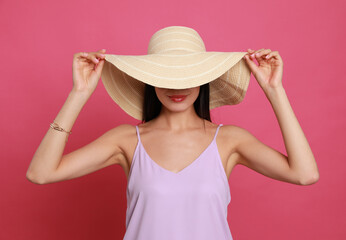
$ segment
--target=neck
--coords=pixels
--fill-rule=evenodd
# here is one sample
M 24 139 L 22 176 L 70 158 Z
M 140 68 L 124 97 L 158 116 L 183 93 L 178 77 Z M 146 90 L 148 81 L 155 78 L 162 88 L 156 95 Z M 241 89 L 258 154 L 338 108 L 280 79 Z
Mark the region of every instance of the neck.
M 183 111 L 171 111 L 163 106 L 162 107 L 160 114 L 155 120 L 156 123 L 164 128 L 167 128 L 173 131 L 178 131 L 186 129 L 191 128 L 202 126 L 203 126 L 204 122 L 204 119 L 200 118 L 196 113 L 194 108 L 192 104 L 191 107 Z

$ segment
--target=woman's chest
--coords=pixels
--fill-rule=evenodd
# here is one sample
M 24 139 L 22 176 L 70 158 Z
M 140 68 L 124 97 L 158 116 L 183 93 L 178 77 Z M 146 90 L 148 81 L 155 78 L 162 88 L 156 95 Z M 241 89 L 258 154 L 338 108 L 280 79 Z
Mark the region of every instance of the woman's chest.
M 236 159 L 232 154 L 234 147 L 231 142 L 226 144 L 226 140 L 221 136 L 214 140 L 208 139 L 197 139 L 188 141 L 173 137 L 169 138 L 159 138 L 155 141 L 148 141 L 142 138 L 140 142 L 135 136 L 124 148 L 125 154 L 123 163 L 121 164 L 127 177 L 129 176 L 129 172 L 135 156 L 136 151 L 141 151 L 147 162 L 150 161 L 159 168 L 166 171 L 177 174 L 181 172 L 185 169 L 199 161 L 204 161 L 202 159 L 217 155 L 219 160 L 228 179 L 229 179 L 231 172 L 236 164 Z

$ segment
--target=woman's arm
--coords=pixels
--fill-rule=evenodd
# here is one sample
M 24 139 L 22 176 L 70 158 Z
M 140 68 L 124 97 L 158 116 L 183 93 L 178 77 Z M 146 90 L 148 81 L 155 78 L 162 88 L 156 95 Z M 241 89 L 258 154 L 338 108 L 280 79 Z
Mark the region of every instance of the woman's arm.
M 29 180 L 36 183 L 43 183 L 46 178 L 53 172 L 56 170 L 59 164 L 66 144 L 68 139 L 69 134 L 64 132 L 58 131 L 48 127 L 48 131 L 42 140 L 33 157 L 30 164 L 26 175 Z M 58 123 L 61 127 L 68 131 L 71 129 L 81 110 L 89 98 L 89 94 L 72 90 L 69 94 L 63 106 L 56 117 L 54 122 Z
M 95 89 L 99 80 L 104 62 L 103 49 L 98 52 L 88 53 L 75 53 L 73 59 L 73 81 L 74 85 L 65 103 L 60 111 L 54 121 L 67 131 L 71 130 L 74 123 L 81 110 Z M 68 133 L 55 130 L 49 127 L 47 132 L 35 153 L 28 169 L 26 175 L 29 180 L 35 183 L 44 183 L 56 170 L 60 163 L 65 146 L 68 139 Z
M 278 121 L 283 137 L 288 157 L 288 162 L 291 170 L 297 174 L 301 180 L 304 185 L 309 184 L 315 183 L 319 178 L 319 173 L 317 165 L 313 154 L 308 142 L 300 125 L 293 111 L 288 99 L 285 91 L 283 87 L 281 87 L 270 93 L 268 98 L 272 106 Z
M 308 142 L 298 121 L 292 109 L 282 84 L 282 60 L 277 51 L 273 52 L 269 49 L 261 49 L 257 51 L 248 51 L 251 53 L 258 53 L 260 54 L 251 58 L 256 58 L 260 64 L 259 68 L 247 54 L 245 58 L 248 64 L 271 104 L 276 116 L 281 129 L 287 153 L 287 157 L 275 150 L 263 144 L 251 134 L 244 130 L 242 135 L 237 147 L 237 151 L 241 157 L 239 163 L 249 166 L 259 172 L 277 179 L 308 185 L 316 182 L 319 178 L 319 173 L 315 159 Z M 269 54 L 268 58 L 264 57 Z

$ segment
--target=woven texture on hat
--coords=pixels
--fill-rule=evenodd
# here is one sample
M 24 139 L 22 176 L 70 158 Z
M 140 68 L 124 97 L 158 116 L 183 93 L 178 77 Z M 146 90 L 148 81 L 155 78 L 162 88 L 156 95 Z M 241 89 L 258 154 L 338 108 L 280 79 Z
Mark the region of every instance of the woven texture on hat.
M 249 82 L 245 79 L 249 79 L 251 73 L 248 67 L 244 61 L 240 61 L 236 64 L 217 79 L 210 82 L 210 109 L 225 105 L 232 105 L 239 104 L 244 98 L 248 88 Z M 235 81 L 230 80 L 235 78 Z
M 142 107 L 144 100 L 144 96 L 145 84 L 129 76 L 115 67 L 114 65 L 106 61 L 105 62 L 103 67 L 102 76 L 101 78 L 106 90 L 112 99 L 128 114 L 136 119 L 141 120 L 142 118 Z
M 103 83 L 108 93 L 111 97 L 126 113 L 139 120 L 142 120 L 142 112 L 144 96 L 145 83 L 136 79 L 120 70 L 110 63 L 106 61 L 104 65 L 104 73 L 107 77 L 102 77 Z M 210 86 L 210 109 L 225 105 L 234 105 L 240 103 L 245 96 L 250 81 L 244 81 L 244 79 L 250 79 L 250 72 L 244 61 L 240 61 L 219 77 L 209 82 Z M 232 77 L 233 81 L 230 80 Z
M 104 85 L 108 93 L 115 102 L 128 114 L 137 119 L 141 120 L 143 104 L 145 83 L 156 87 L 174 89 L 182 89 L 196 87 L 210 82 L 210 109 L 225 105 L 231 105 L 238 104 L 244 99 L 249 83 L 251 72 L 243 57 L 248 52 L 224 52 L 206 51 L 203 41 L 197 32 L 193 29 L 181 26 L 172 26 L 158 30 L 151 38 L 147 55 L 125 55 L 105 54 L 105 63 L 103 67 L 101 78 Z
M 245 53 L 241 52 L 203 52 L 205 53 L 181 54 L 175 55 L 175 57 L 171 54 L 165 56 L 156 54 L 150 55 L 129 56 L 121 55 L 112 55 L 106 54 L 106 61 L 109 61 L 119 69 L 136 79 L 148 84 L 158 87 L 164 88 L 181 89 L 199 86 L 215 79 L 219 77 L 241 60 Z
M 159 30 L 153 34 L 149 42 L 148 47 L 148 54 L 154 54 L 167 53 L 167 52 L 180 50 L 186 52 L 207 52 L 203 41 L 198 32 L 191 28 L 186 27 L 182 26 L 171 26 Z

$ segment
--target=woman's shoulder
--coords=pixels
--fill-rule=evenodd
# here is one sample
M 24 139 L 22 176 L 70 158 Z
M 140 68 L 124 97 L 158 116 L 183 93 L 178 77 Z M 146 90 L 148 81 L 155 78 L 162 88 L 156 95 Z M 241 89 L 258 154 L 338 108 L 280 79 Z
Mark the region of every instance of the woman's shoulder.
M 114 134 L 120 135 L 124 135 L 131 134 L 135 128 L 135 126 L 130 124 L 120 124 L 115 127 L 111 128 L 108 132 L 112 132 Z
M 238 125 L 232 124 L 223 124 L 221 128 L 220 131 L 220 133 L 222 128 L 222 130 L 223 133 L 231 136 L 238 136 L 242 135 L 246 132 L 249 132 L 246 129 Z
M 119 159 L 118 161 L 121 166 L 122 166 L 125 170 L 128 165 L 129 164 L 128 159 L 132 159 L 131 158 L 130 154 L 133 152 L 135 147 L 137 143 L 137 137 L 136 132 L 135 125 L 129 124 L 121 124 L 114 127 L 112 128 L 104 134 L 110 134 L 111 143 L 110 144 L 114 149 L 118 149 L 119 153 L 122 153 L 116 157 L 120 158 Z
M 232 143 L 236 150 L 239 145 L 240 144 L 246 142 L 248 139 L 253 138 L 254 138 L 254 135 L 249 131 L 245 129 L 245 128 L 238 125 L 230 124 L 228 125 L 224 124 L 221 128 L 219 133 L 223 143 L 226 144 Z
M 112 142 L 113 146 L 117 146 L 122 149 L 123 149 L 130 144 L 135 141 L 136 136 L 136 132 L 135 125 L 127 124 L 121 124 L 114 127 L 112 128 L 105 133 L 105 134 L 109 135 Z

